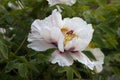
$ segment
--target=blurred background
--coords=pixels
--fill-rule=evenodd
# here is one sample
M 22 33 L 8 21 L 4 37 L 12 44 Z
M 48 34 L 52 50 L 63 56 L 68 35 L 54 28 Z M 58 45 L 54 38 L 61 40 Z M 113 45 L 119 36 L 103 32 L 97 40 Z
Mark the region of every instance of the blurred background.
M 68 17 L 75 17 L 75 16 L 83 18 L 87 23 L 91 23 L 92 24 L 95 31 L 93 36 L 92 43 L 95 47 L 97 47 L 101 49 L 105 56 L 104 64 L 103 67 L 103 71 L 100 73 L 94 73 L 96 72 L 90 70 L 82 64 L 75 62 L 72 66 L 68 67 L 61 67 L 56 64 L 52 64 L 47 60 L 49 56 L 54 50 L 50 49 L 44 52 L 37 52 L 32 50 L 28 48 L 27 47 L 28 42 L 27 41 L 27 37 L 30 31 L 32 22 L 36 19 L 43 19 L 51 14 L 52 10 L 56 9 L 56 5 L 51 7 L 49 6 L 47 1 L 45 0 L 0 0 L 0 80 L 120 80 L 120 0 L 77 0 L 77 1 L 73 6 L 69 6 L 61 4 L 59 5 L 62 10 L 62 14 L 63 18 Z

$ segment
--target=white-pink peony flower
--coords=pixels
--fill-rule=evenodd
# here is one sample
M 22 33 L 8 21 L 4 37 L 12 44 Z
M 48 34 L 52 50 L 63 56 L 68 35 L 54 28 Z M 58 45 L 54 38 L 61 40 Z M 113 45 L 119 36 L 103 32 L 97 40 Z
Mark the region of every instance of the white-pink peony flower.
M 86 48 L 90 42 L 92 38 L 93 32 L 94 31 L 91 24 L 87 24 L 84 20 L 78 17 L 70 18 L 64 18 L 62 21 L 62 17 L 60 13 L 56 10 L 54 10 L 51 15 L 44 19 L 45 20 L 40 20 L 38 19 L 33 22 L 31 28 L 31 32 L 28 37 L 28 41 L 32 43 L 28 44 L 28 47 L 34 49 L 36 51 L 44 51 L 50 48 L 56 48 L 56 49 L 52 54 L 49 60 L 50 61 L 54 64 L 57 63 L 61 66 L 68 66 L 72 65 L 74 60 L 76 60 L 84 64 L 90 68 L 92 71 L 94 67 L 94 62 L 91 61 L 82 51 L 86 49 Z
M 75 4 L 76 0 L 47 0 L 51 7 L 52 6 L 58 4 L 63 4 L 70 5 L 70 6 L 74 4 Z

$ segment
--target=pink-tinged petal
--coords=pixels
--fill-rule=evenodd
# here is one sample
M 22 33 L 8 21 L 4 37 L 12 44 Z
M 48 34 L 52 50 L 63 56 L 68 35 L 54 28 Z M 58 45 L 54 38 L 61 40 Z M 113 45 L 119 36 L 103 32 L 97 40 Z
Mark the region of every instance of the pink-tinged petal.
M 60 53 L 60 52 L 56 50 L 54 53 L 53 52 L 50 59 L 51 63 L 55 64 L 56 63 L 60 64 L 58 65 L 60 66 L 69 66 L 73 64 L 73 60 L 71 56 L 66 53 Z
M 76 43 L 79 41 L 77 40 L 79 39 L 75 38 L 72 40 L 67 42 L 67 44 L 65 46 L 65 50 L 71 50 L 69 49 L 74 48 L 75 51 L 76 44 L 78 46 L 80 44 Z M 77 49 L 76 51 L 78 51 Z
M 83 51 L 88 45 L 90 42 L 92 38 L 93 32 L 94 31 L 91 24 L 87 24 L 83 19 L 76 17 L 72 18 L 66 18 L 63 20 L 64 24 L 65 27 L 66 25 L 69 29 L 74 31 L 74 33 L 78 36 L 75 38 L 79 38 L 78 39 L 74 39 L 70 41 L 72 42 L 68 42 L 69 46 L 72 45 L 70 46 L 75 46 L 75 48 L 77 50 Z M 78 45 L 76 46 L 74 45 Z
M 73 59 L 78 61 L 82 63 L 83 64 L 84 64 L 92 70 L 93 70 L 94 66 L 93 62 L 91 61 L 90 60 L 88 57 L 81 52 L 77 52 L 73 53 L 70 53 L 70 54 Z
M 27 45 L 29 46 L 26 47 L 31 48 L 36 51 L 44 51 L 51 48 L 55 48 L 56 47 L 52 44 L 50 44 L 46 42 L 43 40 L 37 40 L 33 42 Z
M 85 46 L 87 45 L 83 45 L 82 41 L 83 42 L 80 38 L 74 38 L 74 39 L 68 42 L 67 43 L 65 46 L 65 50 L 70 50 L 68 49 L 74 48 L 74 51 L 82 51 L 87 47 Z M 85 44 L 85 40 L 84 43 Z M 87 43 L 87 42 L 86 41 L 86 43 Z M 76 47 L 76 45 L 77 45 L 77 46 Z
M 51 27 L 53 28 L 44 28 L 42 31 L 41 35 L 42 35 L 44 40 L 50 43 L 55 43 L 57 45 L 55 46 L 59 48 L 58 49 L 62 52 L 64 52 L 64 47 L 63 43 L 64 41 L 64 37 L 62 33 L 59 28 L 55 27 Z

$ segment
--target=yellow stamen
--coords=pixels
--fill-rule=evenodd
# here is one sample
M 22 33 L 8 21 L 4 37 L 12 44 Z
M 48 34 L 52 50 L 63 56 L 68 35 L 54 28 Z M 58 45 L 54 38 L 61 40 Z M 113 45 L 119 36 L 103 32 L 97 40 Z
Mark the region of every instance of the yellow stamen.
M 74 38 L 78 36 L 73 32 L 75 31 L 71 30 L 67 29 L 69 28 L 64 27 L 62 28 L 61 29 L 62 33 L 63 33 L 65 38 L 64 39 L 64 44 L 65 46 L 67 42 L 72 40 Z
M 68 30 L 68 28 L 64 27 L 62 28 L 61 29 L 62 33 L 65 34 Z
M 92 42 L 88 45 L 88 48 L 95 48 L 96 44 Z

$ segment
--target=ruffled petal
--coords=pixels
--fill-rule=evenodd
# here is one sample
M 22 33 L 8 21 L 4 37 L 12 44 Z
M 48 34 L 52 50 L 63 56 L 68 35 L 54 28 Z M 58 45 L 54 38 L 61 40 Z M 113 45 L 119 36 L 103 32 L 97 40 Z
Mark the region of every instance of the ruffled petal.
M 37 19 L 33 22 L 31 27 L 34 28 L 36 28 L 36 30 L 40 30 L 41 28 L 50 27 L 62 27 L 63 26 L 62 21 L 62 17 L 60 13 L 60 11 L 59 13 L 56 9 L 54 10 L 53 10 L 51 15 L 47 17 L 43 20 L 41 20 Z
M 32 32 L 34 33 L 29 33 L 27 41 L 28 40 L 30 42 L 35 41 L 33 40 L 38 40 L 42 39 L 42 36 L 36 32 Z
M 31 27 L 31 32 L 36 32 L 34 31 L 38 32 L 41 31 L 42 26 L 46 26 L 45 25 L 43 22 L 43 20 L 36 19 L 32 24 Z
M 50 59 L 51 63 L 55 64 L 56 63 L 60 64 L 58 65 L 60 66 L 69 66 L 73 64 L 73 60 L 71 56 L 66 53 L 60 53 L 60 52 L 56 50 L 54 53 L 53 52 Z
M 37 40 L 33 42 L 27 45 L 29 46 L 26 47 L 31 48 L 36 51 L 44 51 L 50 48 L 55 48 L 55 46 L 46 42 L 43 40 Z
M 59 13 L 56 9 L 54 10 L 53 10 L 51 15 L 44 19 L 44 21 L 46 25 L 46 26 L 51 27 L 59 27 L 59 28 L 63 26 L 62 17 L 60 13 L 60 11 Z
M 88 57 L 81 52 L 78 52 L 74 53 L 70 53 L 70 54 L 73 59 L 78 61 L 82 63 L 83 64 L 84 64 L 92 70 L 93 70 L 94 66 L 94 63 L 91 61 L 90 61 Z
M 42 21 L 38 19 L 37 19 L 32 23 L 31 28 L 31 33 L 29 33 L 28 37 L 28 41 L 31 42 L 35 40 L 39 40 L 42 39 L 41 32 L 42 28 L 43 24 L 42 26 Z

